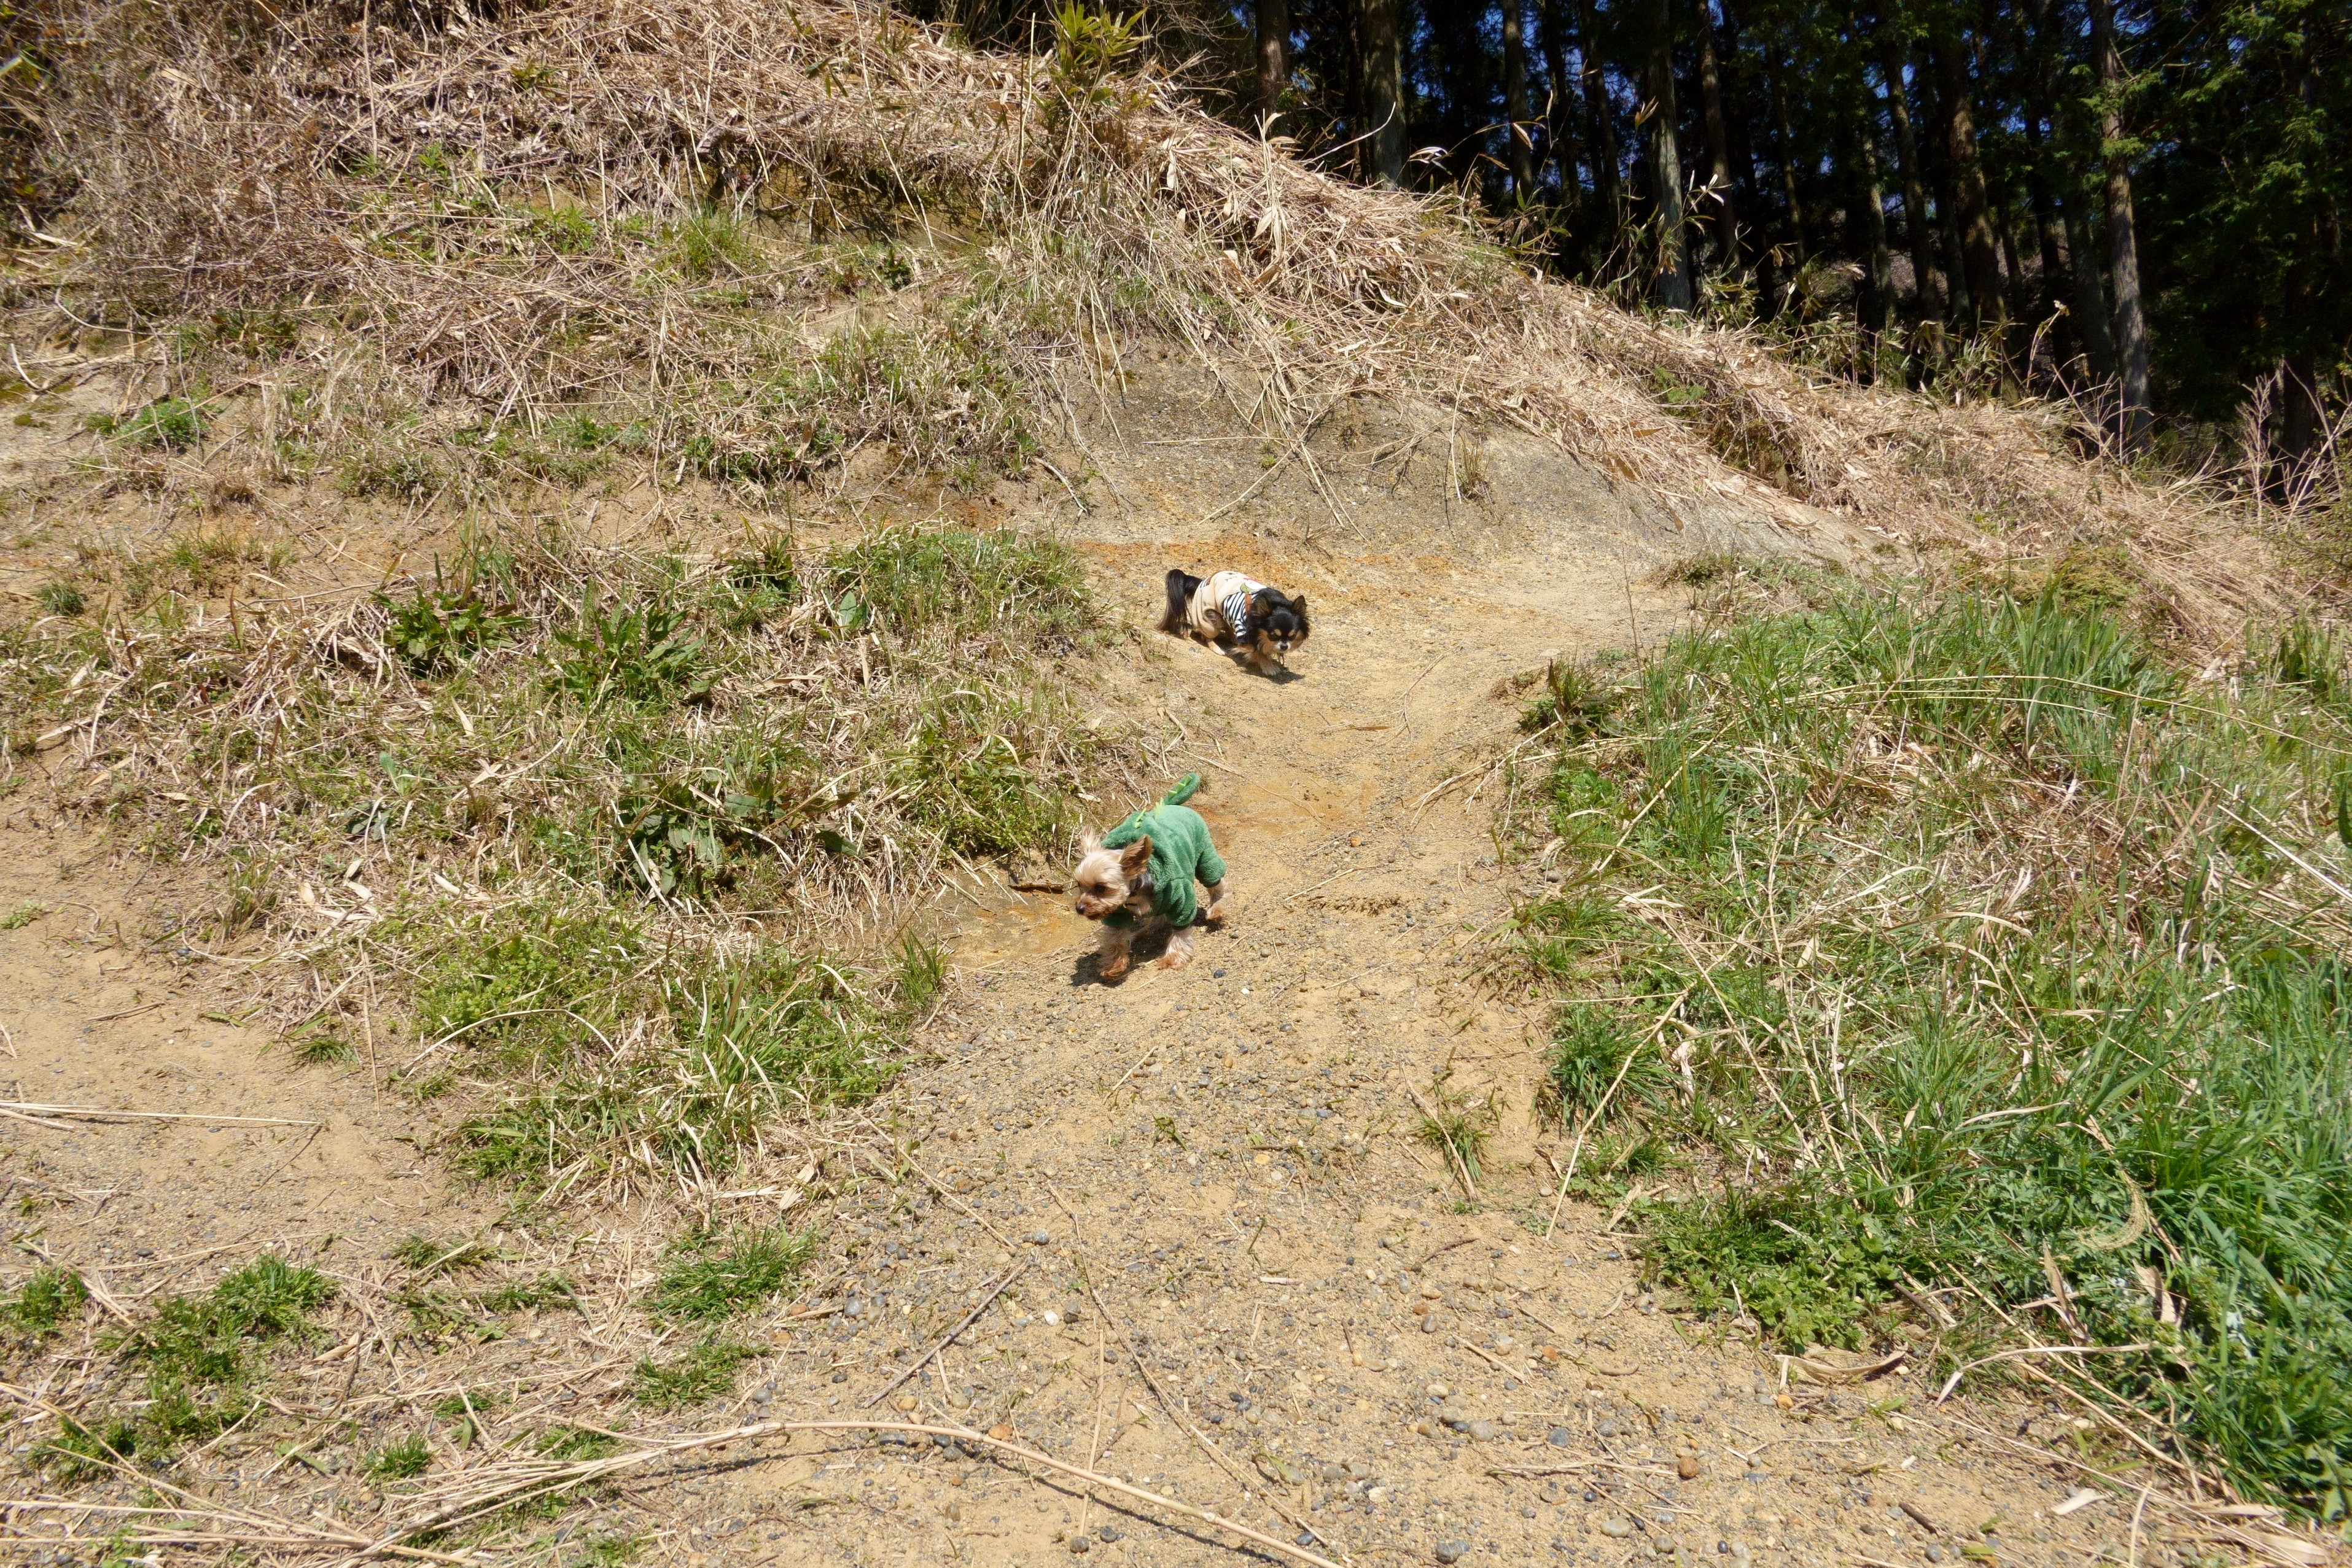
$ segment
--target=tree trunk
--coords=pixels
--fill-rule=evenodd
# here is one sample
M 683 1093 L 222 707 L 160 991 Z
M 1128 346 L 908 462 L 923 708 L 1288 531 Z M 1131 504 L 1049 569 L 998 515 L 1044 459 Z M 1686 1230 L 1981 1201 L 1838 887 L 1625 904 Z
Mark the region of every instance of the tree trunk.
M 1906 242 L 1913 262 L 1917 308 L 1923 321 L 1941 323 L 1945 309 L 1944 279 L 1937 264 L 1919 155 L 1905 79 L 1906 50 L 1895 23 L 1882 21 L 1879 36 L 1883 70 L 1903 190 Z
M 2050 154 L 2042 123 L 2047 109 L 2039 101 L 2028 109 L 2024 121 L 2029 154 L 2029 198 L 2040 253 L 2042 292 L 2041 314 L 2049 315 L 2063 306 L 2066 311 L 2057 336 L 2063 341 L 2079 340 L 2079 332 L 2070 329 L 2074 310 L 2071 288 L 2067 287 L 2065 264 L 2062 248 L 2062 229 L 2051 192 L 2048 163 Z
M 2075 193 L 2068 198 L 2063 214 L 2067 232 L 2077 305 L 2076 320 L 2091 374 L 2102 380 L 2116 375 L 2115 345 L 2097 235 L 2085 214 L 2079 183 Z
M 1862 230 L 1869 251 L 1864 293 L 1858 306 L 1858 320 L 1871 351 L 1870 380 L 1875 379 L 1877 346 L 1888 319 L 1892 283 L 1883 184 L 1872 120 L 1866 116 L 1851 129 L 1854 156 L 1853 172 L 1861 207 Z
M 2102 155 L 2105 166 L 2105 200 L 2121 398 L 2120 435 L 2126 448 L 2136 448 L 2145 440 L 2151 416 L 2149 348 L 2141 297 L 2129 162 L 2122 148 L 2124 128 L 2116 97 L 2124 73 L 2115 37 L 2113 0 L 2091 0 L 2093 67 L 2101 87 Z
M 1777 157 L 1780 169 L 1791 253 L 1791 266 L 1802 261 L 1808 248 L 1797 171 L 1797 156 L 1786 91 L 1784 61 L 1777 37 L 1767 45 L 1769 54 L 1766 67 L 1769 108 L 1773 121 Z
M 1659 225 L 1659 254 L 1656 275 L 1659 303 L 1671 310 L 1688 311 L 1693 301 L 1685 232 L 1684 199 L 1678 145 L 1678 115 L 1672 57 L 1673 31 L 1669 0 L 1649 0 L 1646 5 L 1648 85 L 1653 102 L 1650 150 L 1652 182 Z
M 1626 214 L 1621 177 L 1622 159 L 1614 108 L 1596 48 L 1590 0 L 1574 0 L 1579 47 L 1583 68 L 1584 96 L 1591 129 L 1596 193 L 1613 244 L 1623 229 Z
M 1708 169 L 1708 200 L 1712 204 L 1720 265 L 1727 269 L 1737 267 L 1738 258 L 1738 230 L 1732 183 L 1729 148 L 1719 68 L 1708 0 L 1697 0 L 1696 19 L 1698 40 L 1698 77 Z
M 1748 216 L 1746 245 L 1751 246 L 1756 269 L 1758 299 L 1767 302 L 1777 297 L 1778 286 L 1771 246 L 1756 244 L 1759 216 L 1767 210 L 1751 132 L 1752 115 L 1745 110 L 1754 99 L 1754 83 L 1747 79 L 1749 59 L 1742 54 L 1734 0 L 1717 0 L 1723 15 L 1719 57 L 1727 77 L 1727 92 L 1731 102 L 1742 110 L 1727 118 L 1731 165 L 1743 193 L 1739 205 Z
M 1533 151 L 1528 126 L 1531 119 L 1523 19 L 1524 0 L 1503 0 L 1505 100 L 1507 127 L 1508 163 L 1512 172 L 1515 196 L 1523 204 L 1532 199 L 1535 182 Z
M 1365 78 L 1365 106 L 1372 175 L 1380 184 L 1400 188 L 1403 183 L 1406 154 L 1402 58 L 1399 17 L 1402 0 L 1362 0 L 1360 22 Z
M 1538 0 L 1541 43 L 1549 85 L 1546 120 L 1548 134 L 1547 154 L 1554 167 L 1562 206 L 1574 206 L 1580 189 L 1578 167 L 1580 138 L 1576 130 L 1576 110 L 1581 101 L 1568 67 L 1566 29 L 1561 17 L 1562 0 Z
M 1262 125 L 1279 113 L 1282 95 L 1287 84 L 1290 25 L 1287 0 L 1257 0 L 1257 107 Z
M 1929 36 L 1930 57 L 1936 75 L 1943 148 L 1954 192 L 1962 265 L 1979 325 L 1990 331 L 2006 327 L 2007 313 L 1999 256 L 1999 246 L 1973 123 L 1972 90 L 1960 39 L 1948 20 L 1939 22 Z

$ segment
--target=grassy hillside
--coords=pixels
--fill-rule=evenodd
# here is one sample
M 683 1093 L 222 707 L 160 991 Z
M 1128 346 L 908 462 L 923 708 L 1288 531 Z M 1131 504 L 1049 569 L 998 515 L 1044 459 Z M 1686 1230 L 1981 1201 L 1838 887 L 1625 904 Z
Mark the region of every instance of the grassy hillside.
M 1747 335 L 1632 317 L 1583 289 L 1540 282 L 1459 204 L 1351 187 L 1200 113 L 1168 80 L 1127 70 L 1139 57 L 1130 26 L 1076 14 L 1036 57 L 974 54 L 885 13 L 819 4 L 572 0 L 482 16 L 399 6 L 396 23 L 342 0 L 287 7 L 74 3 L 34 51 L 44 71 L 25 79 L 49 239 L 19 249 L 12 290 L 22 321 L 96 343 L 164 338 L 147 407 L 118 430 L 121 477 L 169 488 L 192 449 L 359 493 L 422 499 L 649 471 L 674 484 L 696 474 L 753 496 L 829 473 L 863 449 L 967 486 L 1024 469 L 1075 382 L 1111 379 L 1139 332 L 1186 345 L 1269 434 L 1295 440 L 1352 396 L 1408 395 L 1542 437 L 1621 478 L 1776 511 L 1794 503 L 1864 514 L 1891 535 L 1957 543 L 1971 564 L 2105 551 L 2175 631 L 2225 640 L 2243 611 L 2273 601 L 2262 554 L 2196 497 L 2080 462 L 2068 410 L 1923 399 L 1813 375 Z
M 2064 603 L 1816 589 L 1808 601 L 1725 615 L 1622 678 L 1563 669 L 1529 720 L 1558 742 L 1519 829 L 1559 886 L 1519 914 L 1516 960 L 1559 998 L 1549 1090 L 1580 1149 L 1574 1180 L 1641 1215 L 1650 1264 L 1704 1313 L 1749 1322 L 1777 1347 L 1909 1345 L 1934 1381 L 2007 1374 L 2131 1427 L 2178 1476 L 2224 1474 L 2259 1495 L 2341 1520 L 2352 1469 L 2352 1408 L 2337 1374 L 2352 1348 L 2352 1027 L 2344 966 L 2352 870 L 2352 668 L 2328 635 L 2297 626 L 2227 679 L 2199 679 L 2162 660 L 2099 610 Z

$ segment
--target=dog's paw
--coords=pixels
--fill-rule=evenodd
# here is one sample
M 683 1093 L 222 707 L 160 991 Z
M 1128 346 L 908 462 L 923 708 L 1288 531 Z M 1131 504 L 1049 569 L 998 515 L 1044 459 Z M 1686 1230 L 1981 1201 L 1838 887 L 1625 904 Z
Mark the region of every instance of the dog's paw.
M 1192 960 L 1192 955 L 1189 952 L 1170 951 L 1157 960 L 1157 967 L 1165 969 L 1180 969 L 1189 965 Z
M 1107 958 L 1100 962 L 1097 970 L 1098 977 L 1105 980 L 1115 980 L 1126 974 L 1129 967 L 1129 961 L 1126 956 L 1122 955 L 1115 958 Z

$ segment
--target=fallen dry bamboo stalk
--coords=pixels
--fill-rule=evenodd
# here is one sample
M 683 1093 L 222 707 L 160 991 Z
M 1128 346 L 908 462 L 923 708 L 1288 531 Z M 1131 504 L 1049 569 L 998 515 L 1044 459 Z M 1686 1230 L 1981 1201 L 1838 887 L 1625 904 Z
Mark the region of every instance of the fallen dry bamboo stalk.
M 99 1121 L 150 1120 L 156 1121 L 179 1121 L 251 1125 L 319 1125 L 313 1120 L 164 1113 L 16 1102 L 0 1102 L 0 1112 L 19 1113 L 28 1120 L 45 1116 Z
M 984 1291 L 981 1301 L 921 1355 L 882 1388 L 860 1402 L 860 1408 L 870 1408 L 919 1373 L 966 1328 L 991 1307 L 1025 1266 L 1025 1262 L 1017 1261 Z
M 352 1561 L 394 1549 L 404 1537 L 452 1527 L 482 1513 L 566 1490 L 674 1455 L 778 1435 L 839 1432 L 893 1432 L 947 1439 L 970 1447 L 976 1445 L 1232 1532 L 1253 1544 L 1315 1568 L 1341 1568 L 1329 1559 L 1217 1514 L 1005 1440 L 963 1427 L 905 1422 L 862 1420 L 773 1420 L 694 1437 L 653 1443 L 632 1454 L 554 1467 L 530 1466 L 505 1487 L 494 1479 L 467 1501 L 425 1515 L 373 1543 Z

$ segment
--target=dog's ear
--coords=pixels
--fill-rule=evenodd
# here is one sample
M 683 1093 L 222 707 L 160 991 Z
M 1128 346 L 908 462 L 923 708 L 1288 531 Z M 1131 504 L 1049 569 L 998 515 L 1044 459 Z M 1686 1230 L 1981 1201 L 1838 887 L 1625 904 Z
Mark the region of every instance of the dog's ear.
M 1079 852 L 1082 856 L 1094 853 L 1102 847 L 1099 836 L 1091 830 L 1082 831 L 1079 841 Z
M 1123 849 L 1120 855 L 1120 868 L 1123 876 L 1131 882 L 1147 867 L 1152 848 L 1152 841 L 1148 834 Z
M 1303 628 L 1307 621 L 1307 603 L 1305 595 L 1293 596 L 1290 601 L 1292 607 Z

